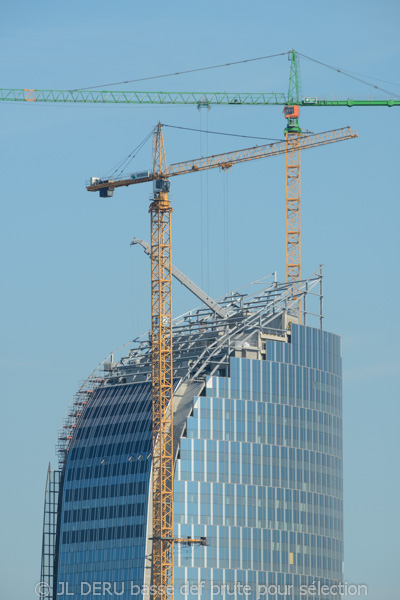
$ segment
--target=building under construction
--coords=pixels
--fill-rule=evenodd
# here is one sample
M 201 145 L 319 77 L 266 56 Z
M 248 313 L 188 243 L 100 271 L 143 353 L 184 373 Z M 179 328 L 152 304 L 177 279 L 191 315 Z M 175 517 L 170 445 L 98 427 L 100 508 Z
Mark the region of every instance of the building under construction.
M 342 580 L 343 558 L 342 449 L 341 338 L 323 330 L 322 269 L 295 287 L 266 278 L 217 301 L 211 301 L 173 321 L 173 418 L 174 500 L 173 511 L 175 550 L 173 573 L 175 598 L 276 598 L 279 590 L 290 600 L 318 596 L 302 593 L 302 586 L 338 584 Z M 152 348 L 151 333 L 135 340 L 121 356 L 113 354 L 94 371 L 75 396 L 58 436 L 59 469 L 49 469 L 46 488 L 41 580 L 46 583 L 47 598 L 142 598 L 151 598 L 153 541 L 152 438 Z

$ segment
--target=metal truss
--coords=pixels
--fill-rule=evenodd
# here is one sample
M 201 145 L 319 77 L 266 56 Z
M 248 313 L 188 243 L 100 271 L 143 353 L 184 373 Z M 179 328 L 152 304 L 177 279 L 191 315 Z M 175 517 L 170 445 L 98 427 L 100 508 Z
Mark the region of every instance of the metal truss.
M 152 364 L 152 447 L 153 517 L 152 582 L 155 592 L 153 596 L 154 600 L 162 600 L 173 597 L 174 520 L 173 501 L 174 468 L 173 453 L 173 384 L 172 311 L 171 224 L 171 207 L 168 195 L 168 186 L 163 190 L 164 182 L 160 179 L 161 191 L 155 191 L 150 207 L 151 223 L 151 289 L 152 317 L 151 342 Z M 153 158 L 153 173 L 161 179 L 166 168 L 165 152 L 161 125 L 159 124 L 154 136 Z
M 29 102 L 52 103 L 101 104 L 152 104 L 210 106 L 215 105 L 286 105 L 290 100 L 286 94 L 282 93 L 266 92 L 262 93 L 232 92 L 227 93 L 213 92 L 164 92 L 93 90 L 62 90 L 18 89 L 2 88 L 0 92 L 0 102 Z M 400 99 L 341 99 L 335 100 L 318 97 L 306 97 L 299 101 L 299 106 L 306 107 L 314 106 L 325 107 L 381 106 L 385 107 L 400 106 Z
M 0 101 L 15 102 L 79 103 L 90 104 L 149 104 L 198 105 L 284 105 L 287 97 L 282 93 L 237 93 L 199 92 L 165 92 L 90 90 L 49 90 L 27 89 L 0 89 Z
M 288 333 L 277 329 L 271 322 L 279 315 L 285 312 L 295 316 L 300 298 L 302 309 L 302 321 L 305 325 L 310 318 L 316 319 L 321 329 L 323 320 L 323 275 L 321 267 L 308 278 L 301 281 L 299 287 L 289 283 L 278 283 L 271 275 L 251 283 L 218 299 L 218 303 L 226 312 L 226 318 L 217 317 L 213 310 L 203 305 L 172 320 L 173 379 L 189 380 L 194 379 L 202 379 L 220 369 L 228 369 L 229 358 L 233 353 L 238 342 L 242 344 L 259 331 L 283 337 Z M 95 389 L 102 386 L 129 383 L 152 382 L 152 332 L 148 331 L 108 355 L 79 387 L 65 416 L 62 427 L 59 431 L 57 449 L 59 457 L 59 469 L 64 470 L 76 428 L 83 413 L 90 405 Z M 311 310 L 314 303 L 318 306 Z
M 246 293 L 241 289 L 230 293 L 217 300 L 227 313 L 226 319 L 217 317 L 212 309 L 203 306 L 187 313 L 173 321 L 173 378 L 183 381 L 199 381 L 217 372 L 228 374 L 229 360 L 238 345 L 250 340 L 257 332 L 271 334 L 283 339 L 289 332 L 276 328 L 277 317 L 285 313 L 297 321 L 299 299 L 302 303 L 302 320 L 305 325 L 308 318 L 313 317 L 318 319 L 320 328 L 323 320 L 322 307 L 323 292 L 322 287 L 323 276 L 321 267 L 307 279 L 294 283 L 280 283 L 263 278 L 246 287 Z M 105 380 L 105 385 L 128 382 L 150 382 L 152 375 L 152 348 L 150 332 L 131 342 L 131 349 L 128 355 L 120 359 L 113 370 Z M 314 310 L 310 310 L 313 298 L 317 306 Z
M 297 132 L 286 132 L 286 146 L 287 150 L 286 155 L 286 278 L 287 282 L 293 284 L 295 288 L 299 286 L 301 279 L 301 214 L 300 158 L 301 134 Z M 301 317 L 301 304 L 299 299 L 297 309 L 297 313 L 300 320 Z

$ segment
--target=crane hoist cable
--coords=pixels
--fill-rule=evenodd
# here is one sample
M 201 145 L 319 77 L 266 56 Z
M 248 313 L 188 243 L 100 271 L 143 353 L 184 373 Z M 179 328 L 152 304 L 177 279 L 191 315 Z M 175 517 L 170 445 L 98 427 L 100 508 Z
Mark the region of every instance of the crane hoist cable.
M 205 288 L 205 275 L 206 269 L 205 264 L 205 237 L 204 233 L 205 225 L 204 204 L 203 185 L 203 175 L 201 175 L 200 180 L 200 251 L 201 273 L 201 284 L 202 288 Z M 203 157 L 202 144 L 202 113 L 198 105 L 199 119 L 200 124 L 199 135 L 199 148 L 200 156 Z
M 229 192 L 228 181 L 229 173 L 230 169 L 223 169 L 223 203 L 224 219 L 223 217 L 224 225 L 224 257 L 225 293 L 229 293 L 229 201 Z
M 209 174 L 208 169 L 205 174 L 206 209 L 206 254 L 207 276 L 207 290 L 210 290 L 210 226 L 209 193 Z M 206 128 L 205 132 L 206 144 L 206 156 L 210 155 L 209 154 L 209 145 L 208 128 L 209 108 L 207 105 L 206 116 Z

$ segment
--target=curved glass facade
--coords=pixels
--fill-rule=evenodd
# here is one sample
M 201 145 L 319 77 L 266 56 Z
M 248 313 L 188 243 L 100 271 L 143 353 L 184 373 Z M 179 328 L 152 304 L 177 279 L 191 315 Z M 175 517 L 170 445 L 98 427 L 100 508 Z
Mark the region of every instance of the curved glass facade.
M 152 429 L 151 424 L 151 383 L 129 385 L 118 385 L 98 388 L 94 393 L 89 406 L 81 418 L 67 462 L 63 489 L 59 546 L 58 579 L 57 598 L 64 600 L 73 595 L 90 599 L 99 595 L 86 592 L 97 590 L 95 582 L 112 583 L 118 593 L 125 588 L 125 593 L 117 597 L 129 598 L 131 585 L 143 585 L 144 575 L 149 485 L 151 466 Z
M 226 356 L 229 362 L 221 360 L 219 374 L 195 379 L 196 392 L 185 382 L 175 388 L 174 405 L 175 415 L 174 446 L 177 450 L 174 499 L 175 531 L 176 538 L 207 538 L 207 547 L 175 545 L 175 600 L 221 598 L 275 599 L 280 596 L 292 600 L 339 597 L 306 592 L 304 585 L 330 585 L 342 582 L 343 558 L 341 339 L 320 329 L 284 322 L 280 330 L 257 325 L 227 346 Z M 151 382 L 132 383 L 113 371 L 108 380 L 92 391 L 73 432 L 61 478 L 54 566 L 57 582 L 55 598 L 138 598 L 142 600 L 141 587 L 151 582 L 150 548 L 152 500 L 150 491 L 152 430 L 151 413 Z M 125 368 L 126 377 L 147 376 L 141 361 Z M 193 336 L 180 346 L 188 349 L 197 338 Z M 181 364 L 189 366 L 191 357 L 185 356 Z M 201 322 L 199 335 L 206 335 Z
M 176 551 L 175 568 L 176 598 L 183 599 L 189 588 L 191 598 L 230 597 L 277 598 L 277 589 L 289 599 L 320 597 L 305 593 L 305 586 L 319 581 L 321 585 L 331 585 L 342 581 L 343 547 L 341 346 L 341 340 L 336 336 L 314 328 L 292 325 L 292 343 L 267 340 L 265 360 L 231 358 L 229 378 L 209 378 L 205 395 L 197 398 L 193 416 L 188 418 L 187 439 L 182 439 L 175 479 L 175 520 L 177 537 L 207 537 L 208 547 Z M 192 593 L 201 582 L 205 582 L 201 595 Z M 250 586 L 244 595 L 244 585 Z

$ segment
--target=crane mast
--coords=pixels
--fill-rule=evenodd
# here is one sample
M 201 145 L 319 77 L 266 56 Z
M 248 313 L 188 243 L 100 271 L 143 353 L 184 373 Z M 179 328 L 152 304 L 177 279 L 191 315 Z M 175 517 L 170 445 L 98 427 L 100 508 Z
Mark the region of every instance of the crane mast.
M 300 86 L 300 76 L 298 66 L 298 56 L 292 49 L 290 72 L 288 98 L 290 105 L 285 106 L 284 113 L 289 122 L 285 128 L 286 150 L 286 282 L 294 284 L 294 294 L 300 289 L 301 273 L 301 158 L 300 146 L 301 138 L 301 130 L 298 122 L 299 112 Z M 296 311 L 299 321 L 301 320 L 301 302 L 299 298 Z
M 153 187 L 153 197 L 149 210 L 151 218 L 151 263 L 152 347 L 152 436 L 153 458 L 152 476 L 153 492 L 153 561 L 152 565 L 153 575 L 152 579 L 155 592 L 154 599 L 158 600 L 173 597 L 173 557 L 174 553 L 173 486 L 174 478 L 173 455 L 173 363 L 172 340 L 172 303 L 171 288 L 172 284 L 171 251 L 171 207 L 168 195 L 169 189 L 169 181 L 165 179 L 166 167 L 164 144 L 161 123 L 154 132 L 153 155 L 153 172 L 156 177 Z

